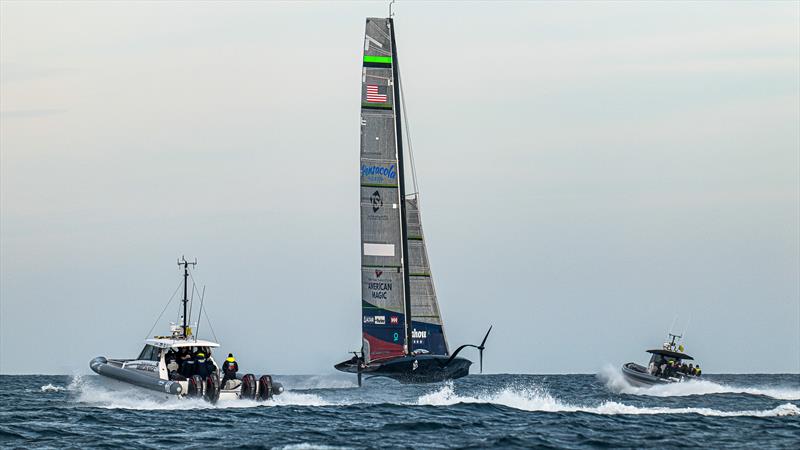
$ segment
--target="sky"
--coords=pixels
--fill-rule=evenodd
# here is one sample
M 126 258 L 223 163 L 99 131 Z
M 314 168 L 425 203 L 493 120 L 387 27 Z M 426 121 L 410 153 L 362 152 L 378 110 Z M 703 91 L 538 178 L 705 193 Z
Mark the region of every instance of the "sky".
M 660 346 L 672 324 L 707 373 L 800 372 L 800 2 L 396 3 L 396 31 L 429 255 L 450 346 L 478 342 L 491 323 L 485 359 L 486 373 L 594 373 L 607 366 L 648 359 L 645 349 Z M 359 139 L 360 71 L 365 17 L 387 15 L 386 3 L 172 2 L 4 2 L 0 3 L 0 373 L 89 373 L 88 363 L 94 356 L 133 357 L 180 280 L 177 257 L 198 258 L 194 278 L 206 287 L 205 308 L 224 352 L 234 351 L 245 371 L 285 374 L 326 374 L 360 346 Z M 152 333 L 164 334 L 178 312 L 174 299 Z M 200 337 L 213 337 L 203 321 Z

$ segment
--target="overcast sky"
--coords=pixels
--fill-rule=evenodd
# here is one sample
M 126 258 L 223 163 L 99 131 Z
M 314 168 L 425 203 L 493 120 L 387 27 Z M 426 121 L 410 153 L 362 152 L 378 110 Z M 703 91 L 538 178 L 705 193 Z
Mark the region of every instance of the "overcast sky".
M 594 372 L 605 365 L 647 360 L 645 349 L 660 345 L 676 314 L 679 332 L 690 319 L 685 345 L 708 372 L 799 372 L 800 363 L 800 2 L 676 3 L 421 3 L 401 2 L 395 6 L 398 45 L 422 199 L 422 213 L 434 277 L 451 346 L 478 341 L 492 323 L 485 364 L 487 372 Z M 59 3 L 2 1 L 0 15 L 0 373 L 85 373 L 94 356 L 132 357 L 179 281 L 177 256 L 198 257 L 196 281 L 207 286 L 206 307 L 224 350 L 236 352 L 245 371 L 327 373 L 361 343 L 358 180 L 360 67 L 365 16 L 386 16 L 386 2 L 370 3 Z M 155 332 L 164 333 L 178 308 L 174 302 Z

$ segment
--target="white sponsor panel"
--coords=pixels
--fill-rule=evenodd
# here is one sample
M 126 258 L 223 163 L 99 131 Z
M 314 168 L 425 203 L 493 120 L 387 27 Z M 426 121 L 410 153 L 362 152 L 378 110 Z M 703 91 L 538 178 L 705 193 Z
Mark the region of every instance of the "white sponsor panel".
M 375 316 L 374 319 L 374 323 L 377 325 L 385 325 L 386 322 L 385 317 L 386 316 Z
M 384 256 L 391 257 L 395 256 L 395 246 L 396 245 L 392 244 L 363 243 L 363 252 L 365 256 Z

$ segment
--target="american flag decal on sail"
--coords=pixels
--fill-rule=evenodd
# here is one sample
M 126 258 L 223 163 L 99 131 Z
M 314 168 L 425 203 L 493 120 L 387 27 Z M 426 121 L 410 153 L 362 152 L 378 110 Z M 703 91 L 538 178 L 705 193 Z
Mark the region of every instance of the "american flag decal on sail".
M 388 99 L 387 94 L 387 86 L 367 85 L 366 90 L 366 98 L 367 102 L 374 103 L 386 103 Z

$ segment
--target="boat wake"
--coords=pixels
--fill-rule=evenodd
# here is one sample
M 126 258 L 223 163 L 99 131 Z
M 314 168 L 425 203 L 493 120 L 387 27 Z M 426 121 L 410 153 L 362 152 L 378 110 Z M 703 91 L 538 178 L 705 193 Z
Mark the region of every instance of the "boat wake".
M 107 385 L 107 380 L 96 377 L 75 376 L 66 389 L 72 394 L 73 401 L 88 406 L 107 409 L 153 410 L 180 410 L 203 409 L 247 408 L 262 407 L 297 406 L 327 406 L 332 404 L 313 394 L 287 391 L 267 402 L 259 402 L 252 400 L 221 400 L 214 404 L 209 403 L 202 399 L 192 398 L 180 398 L 175 396 L 157 393 L 115 382 L 113 387 Z
M 769 410 L 724 411 L 708 408 L 689 407 L 685 408 L 653 407 L 640 407 L 611 401 L 607 401 L 595 406 L 589 406 L 571 405 L 563 402 L 549 394 L 546 390 L 537 387 L 527 388 L 506 388 L 494 393 L 489 393 L 476 396 L 464 396 L 456 394 L 452 384 L 447 384 L 438 390 L 422 396 L 418 399 L 417 405 L 440 406 L 446 406 L 460 404 L 485 404 L 500 405 L 524 411 L 543 412 L 580 412 L 603 415 L 643 415 L 666 414 L 697 414 L 708 416 L 736 417 L 740 416 L 763 417 L 792 416 L 800 415 L 800 407 L 791 403 L 783 404 Z
M 616 393 L 658 397 L 674 397 L 698 395 L 723 394 L 744 394 L 769 397 L 780 400 L 800 400 L 800 390 L 789 388 L 759 387 L 741 387 L 724 385 L 707 380 L 701 380 L 644 387 L 633 386 L 627 382 L 618 368 L 606 365 L 597 375 L 600 380 L 604 382 L 609 390 Z
M 300 390 L 329 389 L 346 389 L 357 388 L 358 384 L 352 377 L 336 375 L 291 375 L 280 378 L 285 389 Z
M 50 383 L 47 384 L 40 387 L 40 391 L 44 393 L 59 392 L 66 390 L 66 387 L 62 386 L 57 386 Z

